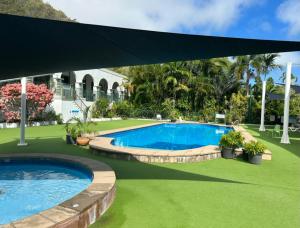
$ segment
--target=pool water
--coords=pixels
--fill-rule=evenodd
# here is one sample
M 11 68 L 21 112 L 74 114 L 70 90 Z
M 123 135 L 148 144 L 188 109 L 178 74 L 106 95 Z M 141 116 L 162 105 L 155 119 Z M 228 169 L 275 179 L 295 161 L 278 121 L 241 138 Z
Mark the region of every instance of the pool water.
M 55 206 L 71 198 L 88 187 L 92 181 L 92 174 L 85 168 L 78 165 L 74 165 L 70 163 L 53 160 L 30 159 L 18 159 L 14 160 L 6 159 L 2 159 L 0 162 L 0 224 L 5 224 L 37 213 Z
M 167 150 L 181 150 L 197 148 L 209 145 L 218 145 L 222 135 L 227 133 L 232 130 L 232 128 L 217 126 L 201 124 L 175 124 L 169 123 L 171 124 L 161 124 L 153 126 L 140 128 L 137 129 L 120 132 L 104 135 L 101 137 L 106 137 L 115 138 L 112 142 L 113 145 L 124 147 L 134 147 L 154 149 Z

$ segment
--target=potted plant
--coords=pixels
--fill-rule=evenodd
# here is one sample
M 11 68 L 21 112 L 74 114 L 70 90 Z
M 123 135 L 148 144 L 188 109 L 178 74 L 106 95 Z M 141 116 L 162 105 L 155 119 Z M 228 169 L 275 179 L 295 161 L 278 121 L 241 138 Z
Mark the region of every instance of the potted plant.
M 86 136 L 85 135 L 85 134 L 89 134 L 93 132 L 92 126 L 93 122 L 86 122 L 84 123 L 80 122 L 79 124 L 78 122 L 79 133 L 77 137 L 76 141 L 78 145 L 85 146 L 89 144 L 90 138 Z
M 235 131 L 231 131 L 227 134 L 223 135 L 220 141 L 219 145 L 221 148 L 221 154 L 223 158 L 226 158 L 231 159 L 235 157 L 235 149 L 240 147 L 243 145 L 243 141 L 244 139 L 241 134 L 240 132 Z
M 68 120 L 65 126 L 66 131 L 67 135 L 66 136 L 66 140 L 67 144 L 74 144 L 76 143 L 83 146 L 88 145 L 90 139 L 88 137 L 84 136 L 84 134 L 88 134 L 92 132 L 92 130 L 91 125 L 94 123 L 90 122 L 85 122 L 87 123 L 82 122 L 79 118 L 70 118 L 72 119 Z
M 75 125 L 71 125 L 71 122 L 76 119 L 72 118 L 68 120 L 65 125 L 66 135 L 66 143 L 69 144 L 75 144 L 76 142 L 76 138 L 77 138 L 76 134 L 76 130 L 74 126 Z
M 266 148 L 265 145 L 259 142 L 253 141 L 248 142 L 250 143 L 245 143 L 244 148 L 244 149 L 248 155 L 248 159 L 250 163 L 255 164 L 260 164 L 262 160 L 262 155 L 264 152 Z

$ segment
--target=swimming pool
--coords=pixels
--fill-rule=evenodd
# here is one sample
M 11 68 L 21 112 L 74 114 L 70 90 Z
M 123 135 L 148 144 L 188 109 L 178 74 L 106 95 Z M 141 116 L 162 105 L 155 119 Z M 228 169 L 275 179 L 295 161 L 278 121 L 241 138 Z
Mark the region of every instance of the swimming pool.
M 102 135 L 101 137 L 113 138 L 112 144 L 116 146 L 125 147 L 130 147 L 143 148 L 165 150 L 174 150 L 174 151 L 191 149 L 203 147 L 209 145 L 218 145 L 222 135 L 227 133 L 232 130 L 232 128 L 220 126 L 203 124 L 181 123 L 180 124 L 166 123 L 167 124 L 162 124 L 125 131 L 118 132 L 110 134 Z
M 55 206 L 69 199 L 84 190 L 92 183 L 93 175 L 89 169 L 77 164 L 54 159 L 24 158 L 13 159 L 7 158 L 5 159 L 0 159 L 0 224 L 5 224 L 40 212 Z

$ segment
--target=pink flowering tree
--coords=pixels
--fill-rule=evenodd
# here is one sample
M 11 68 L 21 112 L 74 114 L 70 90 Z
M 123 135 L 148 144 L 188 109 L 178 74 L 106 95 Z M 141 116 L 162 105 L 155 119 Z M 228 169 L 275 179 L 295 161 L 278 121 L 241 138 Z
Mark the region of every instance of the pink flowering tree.
M 7 122 L 16 122 L 20 121 L 21 115 L 20 111 L 21 103 L 21 83 L 15 83 L 11 84 L 8 84 L 0 88 L 0 109 L 4 116 Z M 27 112 L 29 121 L 33 120 L 38 114 L 44 111 L 47 106 L 52 102 L 53 97 L 53 93 L 49 90 L 45 84 L 37 85 L 31 83 L 27 83 Z

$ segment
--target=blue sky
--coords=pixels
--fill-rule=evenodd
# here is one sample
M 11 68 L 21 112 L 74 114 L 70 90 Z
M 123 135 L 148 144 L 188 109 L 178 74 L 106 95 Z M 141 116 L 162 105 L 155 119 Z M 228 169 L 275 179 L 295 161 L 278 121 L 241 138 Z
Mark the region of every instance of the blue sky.
M 44 0 L 56 8 L 62 10 L 70 17 L 75 19 L 80 22 L 85 23 L 142 29 L 195 34 L 200 34 L 249 38 L 288 40 L 300 40 L 300 0 L 193 0 L 149 0 L 145 1 L 137 0 Z M 284 64 L 289 60 L 300 65 L 300 53 L 283 54 L 277 63 Z M 298 83 L 300 83 L 300 66 L 293 66 L 293 73 L 298 76 Z M 276 71 L 270 74 L 277 82 L 281 72 Z

